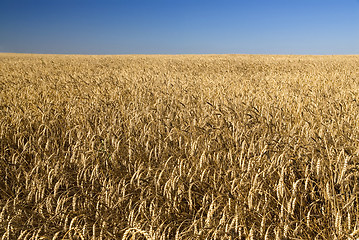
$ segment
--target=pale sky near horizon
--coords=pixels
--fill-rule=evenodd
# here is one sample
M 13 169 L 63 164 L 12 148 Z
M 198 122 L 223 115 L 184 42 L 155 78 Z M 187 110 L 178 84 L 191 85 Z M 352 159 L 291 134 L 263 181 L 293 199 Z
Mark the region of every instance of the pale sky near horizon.
M 0 0 L 0 52 L 38 53 L 80 54 L 242 54 L 359 54 L 359 0 L 236 0 L 118 0 Z

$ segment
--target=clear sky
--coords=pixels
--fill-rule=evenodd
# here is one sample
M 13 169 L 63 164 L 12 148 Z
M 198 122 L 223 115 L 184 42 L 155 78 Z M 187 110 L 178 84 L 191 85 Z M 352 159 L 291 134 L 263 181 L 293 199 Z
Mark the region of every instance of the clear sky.
M 359 0 L 167 0 L 0 0 L 0 52 L 87 54 L 216 54 L 227 53 L 250 54 L 359 54 Z

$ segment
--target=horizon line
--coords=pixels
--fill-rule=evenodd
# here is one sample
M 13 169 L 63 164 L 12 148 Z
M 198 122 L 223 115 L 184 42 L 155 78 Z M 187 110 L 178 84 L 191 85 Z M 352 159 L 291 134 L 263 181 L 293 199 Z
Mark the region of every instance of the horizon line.
M 30 55 L 62 55 L 83 56 L 176 56 L 195 55 L 199 56 L 204 55 L 251 55 L 272 56 L 359 56 L 359 54 L 304 54 L 279 54 L 251 53 L 176 53 L 172 54 L 160 53 L 123 53 L 117 54 L 119 53 L 113 54 L 94 54 L 72 53 L 45 53 L 15 52 L 1 52 L 0 50 L 0 54 L 12 54 L 17 55 L 15 54 Z

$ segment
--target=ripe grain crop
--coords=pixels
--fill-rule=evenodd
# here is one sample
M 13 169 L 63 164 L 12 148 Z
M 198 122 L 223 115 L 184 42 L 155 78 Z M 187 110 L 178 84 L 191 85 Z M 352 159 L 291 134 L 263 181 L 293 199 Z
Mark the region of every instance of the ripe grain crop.
M 0 54 L 0 236 L 5 239 L 243 239 L 358 239 L 359 232 L 359 56 L 268 56 L 236 55 L 178 56 L 79 56 Z

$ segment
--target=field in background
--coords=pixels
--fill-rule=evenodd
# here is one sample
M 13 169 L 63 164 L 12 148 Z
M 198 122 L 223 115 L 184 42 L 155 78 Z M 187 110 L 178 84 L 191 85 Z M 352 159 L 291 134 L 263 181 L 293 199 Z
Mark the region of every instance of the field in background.
M 355 239 L 359 236 L 359 56 L 268 56 L 236 55 L 180 56 L 77 56 L 0 54 L 0 237 L 6 239 L 131 239 L 211 239 Z

